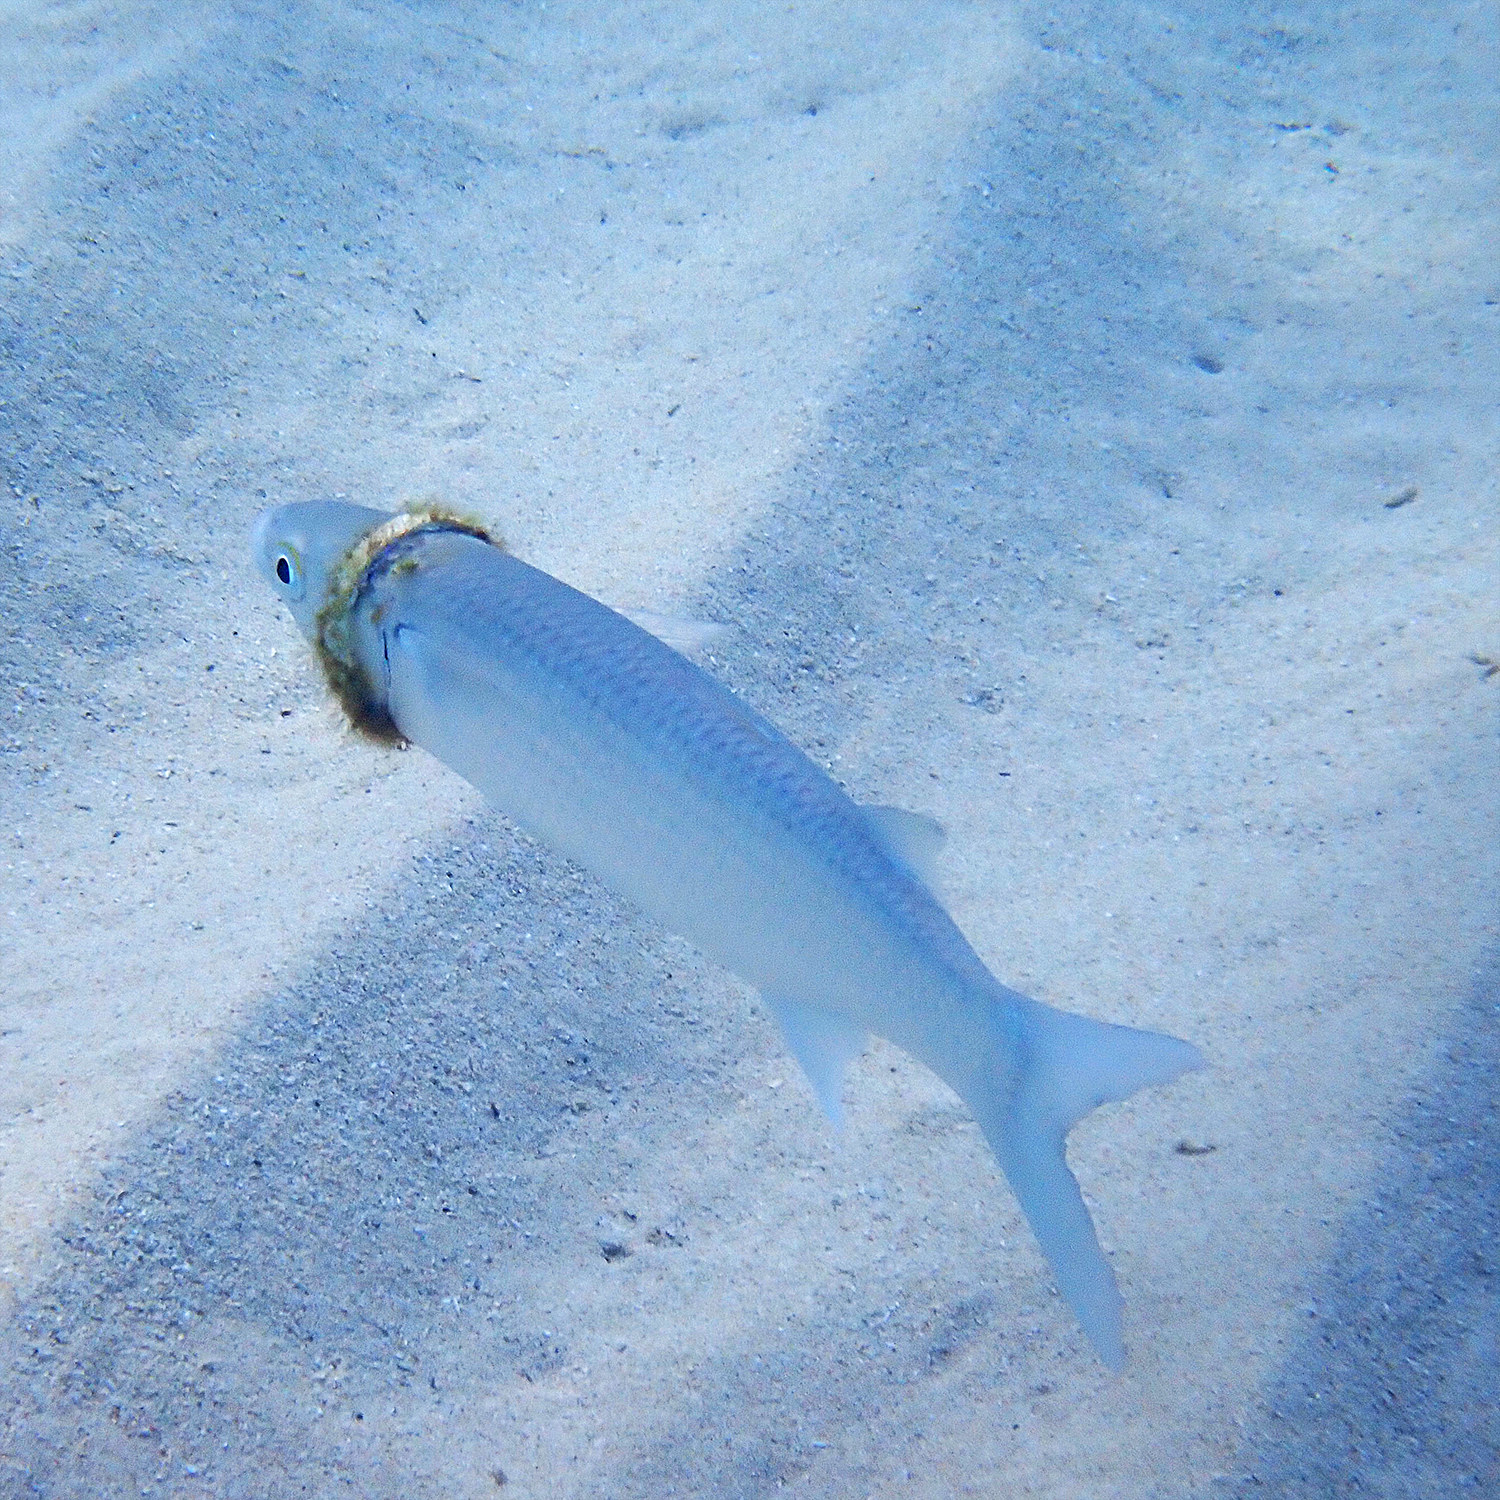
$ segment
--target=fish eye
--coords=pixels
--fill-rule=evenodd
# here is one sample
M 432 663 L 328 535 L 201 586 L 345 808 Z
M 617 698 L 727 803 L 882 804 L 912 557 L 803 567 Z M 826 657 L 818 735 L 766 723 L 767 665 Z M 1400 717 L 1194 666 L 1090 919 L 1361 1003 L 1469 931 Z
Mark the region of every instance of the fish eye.
M 294 543 L 284 540 L 281 546 L 269 551 L 266 555 L 270 565 L 270 572 L 283 592 L 283 598 L 289 602 L 295 602 L 303 599 L 306 579 L 299 550 Z

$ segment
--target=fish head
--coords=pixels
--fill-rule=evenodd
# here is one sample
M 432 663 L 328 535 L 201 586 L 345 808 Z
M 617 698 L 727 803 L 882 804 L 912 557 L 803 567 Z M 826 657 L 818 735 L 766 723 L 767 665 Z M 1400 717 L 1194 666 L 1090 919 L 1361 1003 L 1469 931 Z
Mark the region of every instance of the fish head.
M 327 596 L 329 583 L 340 561 L 366 533 L 392 518 L 390 513 L 337 501 L 287 503 L 263 512 L 253 527 L 251 548 L 254 565 L 289 609 L 304 636 L 315 641 L 317 616 Z

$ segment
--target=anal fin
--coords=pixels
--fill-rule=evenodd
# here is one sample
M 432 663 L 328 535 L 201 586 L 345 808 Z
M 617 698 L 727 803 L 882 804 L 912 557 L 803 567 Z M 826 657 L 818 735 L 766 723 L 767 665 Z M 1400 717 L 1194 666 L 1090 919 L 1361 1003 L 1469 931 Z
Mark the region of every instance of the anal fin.
M 847 1066 L 867 1046 L 867 1033 L 856 1024 L 831 1012 L 796 1001 L 765 995 L 764 999 L 778 1020 L 789 1047 L 807 1076 L 824 1112 L 837 1128 L 843 1125 L 842 1087 Z

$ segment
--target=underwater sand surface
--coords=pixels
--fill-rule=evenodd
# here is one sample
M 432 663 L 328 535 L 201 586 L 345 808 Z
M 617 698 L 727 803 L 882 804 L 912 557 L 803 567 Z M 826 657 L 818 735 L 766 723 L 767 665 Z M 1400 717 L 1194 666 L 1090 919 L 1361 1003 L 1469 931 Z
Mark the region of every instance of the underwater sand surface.
M 1496 888 L 1500 595 L 1494 391 L 1500 389 L 1495 17 L 1489 7 L 997 6 L 481 6 L 7 7 L 0 11 L 0 387 L 4 988 L 0 1010 L 0 1491 L 54 1495 L 1021 1495 L 1477 1495 L 1500 1487 Z M 247 526 L 266 502 L 338 494 L 379 506 L 435 492 L 494 521 L 520 555 L 615 603 L 728 621 L 713 667 L 862 798 L 928 811 L 949 826 L 943 894 L 998 976 L 1048 1002 L 1194 1039 L 1210 1069 L 1088 1120 L 1070 1150 L 1125 1292 L 1131 1368 L 1109 1377 L 1065 1312 L 977 1130 L 931 1075 L 878 1043 L 853 1072 L 846 1134 L 832 1135 L 754 995 L 511 827 L 432 761 L 356 744 L 338 724 L 299 640 L 245 565 Z

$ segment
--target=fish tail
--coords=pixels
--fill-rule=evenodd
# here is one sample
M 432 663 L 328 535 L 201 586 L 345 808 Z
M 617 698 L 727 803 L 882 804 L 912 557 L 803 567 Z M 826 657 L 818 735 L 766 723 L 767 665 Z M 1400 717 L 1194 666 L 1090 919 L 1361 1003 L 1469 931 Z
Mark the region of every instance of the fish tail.
M 1106 1365 L 1118 1371 L 1125 1362 L 1120 1298 L 1114 1274 L 1099 1244 L 1092 1219 L 1065 1157 L 1065 1138 L 1073 1125 L 1098 1105 L 1127 1098 L 1144 1087 L 1164 1083 L 1204 1062 L 1194 1046 L 1169 1036 L 1096 1021 L 1009 995 L 1002 1012 L 1006 1043 L 997 1047 L 997 1066 L 975 1114 L 1054 1273 L 1057 1285 Z

